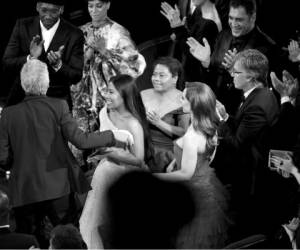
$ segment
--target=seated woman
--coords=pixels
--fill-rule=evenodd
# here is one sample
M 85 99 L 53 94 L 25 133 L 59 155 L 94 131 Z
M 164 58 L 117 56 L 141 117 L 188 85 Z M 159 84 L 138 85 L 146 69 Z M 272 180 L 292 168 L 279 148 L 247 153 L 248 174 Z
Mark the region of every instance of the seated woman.
M 127 75 L 121 75 L 112 78 L 108 85 L 104 96 L 106 105 L 100 112 L 99 118 L 100 120 L 100 131 L 107 130 L 112 130 L 117 139 L 124 141 L 128 141 L 129 145 L 127 150 L 112 148 L 107 149 L 95 171 L 91 183 L 92 189 L 88 194 L 80 220 L 80 231 L 89 249 L 92 248 L 103 248 L 103 244 L 98 232 L 98 226 L 103 227 L 106 223 L 107 215 L 106 205 L 107 207 L 106 196 L 107 188 L 121 175 L 133 169 L 145 169 L 144 164 L 151 156 L 151 143 L 149 136 L 145 111 L 141 98 L 136 86 L 133 78 Z
M 210 167 L 210 163 L 213 159 L 215 154 L 218 141 L 217 136 L 217 128 L 219 121 L 216 111 L 216 99 L 214 94 L 207 84 L 200 83 L 188 83 L 191 85 L 186 88 L 183 93 L 183 111 L 191 113 L 191 124 L 184 135 L 174 143 L 175 158 L 168 168 L 168 173 L 156 173 L 155 175 L 164 180 L 177 181 L 184 181 L 191 188 L 196 204 L 196 214 L 191 222 L 182 228 L 176 240 L 176 248 L 185 249 L 203 248 L 207 249 L 216 248 L 223 248 L 226 244 L 228 233 L 228 229 L 231 222 L 228 215 L 227 202 L 228 195 L 226 190 L 216 176 L 214 170 Z M 177 170 L 170 172 L 170 171 L 175 165 Z
M 75 85 L 72 85 L 71 92 L 73 104 L 73 115 L 77 120 L 81 128 L 85 131 L 94 131 L 99 128 L 98 117 L 98 113 L 103 105 L 102 91 L 107 85 L 108 80 L 117 74 L 126 74 L 136 78 L 143 73 L 146 65 L 144 57 L 138 51 L 128 32 L 125 28 L 108 17 L 108 13 L 110 6 L 110 0 L 86 0 L 89 14 L 92 20 L 80 27 L 83 32 L 85 38 L 84 49 L 84 64 L 82 81 Z M 73 153 L 82 165 L 86 164 L 82 156 L 82 151 L 72 148 Z
M 147 118 L 150 123 L 150 129 L 154 150 L 155 167 L 151 169 L 154 172 L 164 172 L 166 167 L 173 158 L 173 140 L 183 135 L 184 134 L 189 122 L 189 115 L 183 113 L 181 100 L 182 92 L 176 88 L 177 83 L 179 83 L 182 72 L 181 64 L 178 60 L 171 57 L 161 57 L 154 62 L 154 69 L 152 79 L 153 88 L 145 90 L 141 92 L 142 97 L 147 113 Z

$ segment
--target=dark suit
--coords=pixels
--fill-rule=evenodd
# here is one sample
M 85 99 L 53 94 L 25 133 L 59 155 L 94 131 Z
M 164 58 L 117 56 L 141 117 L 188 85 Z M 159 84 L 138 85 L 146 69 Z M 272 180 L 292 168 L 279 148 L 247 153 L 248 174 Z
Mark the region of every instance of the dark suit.
M 213 88 L 216 94 L 218 99 L 226 106 L 227 112 L 234 115 L 236 111 L 241 100 L 241 92 L 234 88 L 232 78 L 228 71 L 223 67 L 222 63 L 224 59 L 225 54 L 229 49 L 232 50 L 236 48 L 238 52 L 248 49 L 256 49 L 266 55 L 269 61 L 271 70 L 275 71 L 273 70 L 278 66 L 275 66 L 279 64 L 278 59 L 280 52 L 279 50 L 273 41 L 256 26 L 252 31 L 245 35 L 237 38 L 233 37 L 230 29 L 229 28 L 222 31 L 221 32 L 218 37 L 211 57 L 211 61 L 209 69 L 210 70 L 209 77 L 209 82 Z
M 9 182 L 9 190 L 11 205 L 15 208 L 17 224 L 25 221 L 24 214 L 25 211 L 36 216 L 47 214 L 53 224 L 58 224 L 63 217 L 58 215 L 53 212 L 49 213 L 49 210 L 57 210 L 51 202 L 56 203 L 61 199 L 68 201 L 68 197 L 71 192 L 84 193 L 89 190 L 89 186 L 68 146 L 68 140 L 79 149 L 98 147 L 114 146 L 116 142 L 111 131 L 106 131 L 99 133 L 88 134 L 81 131 L 69 111 L 67 104 L 64 100 L 42 96 L 26 96 L 24 100 L 20 103 L 6 108 L 2 111 L 0 123 L 0 167 L 12 170 Z M 22 214 L 23 218 L 16 213 Z M 66 207 L 66 211 L 70 208 Z M 21 217 L 19 221 L 17 217 Z
M 36 239 L 33 235 L 17 233 L 11 232 L 9 228 L 0 228 L 0 249 L 28 249 L 33 246 L 38 249 L 39 245 Z
M 262 201 L 262 197 L 266 198 L 266 186 L 269 170 L 267 167 L 267 162 L 269 149 L 270 131 L 277 120 L 279 111 L 279 107 L 275 95 L 267 88 L 256 88 L 250 94 L 240 108 L 235 118 L 231 117 L 224 123 L 220 127 L 219 135 L 222 139 L 220 140 L 219 151 L 217 151 L 216 160 L 215 164 L 221 178 L 228 177 L 227 181 L 232 185 L 233 190 L 232 194 L 240 210 L 240 206 L 247 211 L 243 214 L 243 218 L 252 220 L 254 224 L 258 218 L 255 210 L 251 211 L 253 203 L 257 205 L 257 200 Z M 262 209 L 257 214 L 263 214 L 264 205 L 261 205 Z M 252 214 L 256 217 L 253 220 Z
M 47 93 L 48 96 L 66 99 L 71 106 L 70 85 L 78 83 L 81 79 L 83 66 L 83 50 L 84 38 L 80 29 L 61 18 L 60 23 L 47 51 L 43 51 L 39 59 L 47 64 L 49 73 L 50 82 L 50 86 Z M 4 70 L 15 79 L 14 85 L 8 98 L 7 104 L 10 105 L 20 102 L 24 97 L 24 92 L 20 85 L 20 81 L 19 77 L 22 66 L 27 61 L 27 57 L 30 53 L 30 42 L 35 35 L 41 35 L 40 21 L 39 17 L 31 17 L 17 20 L 3 57 L 3 62 Z M 46 54 L 49 50 L 57 51 L 61 45 L 65 46 L 62 56 L 62 67 L 57 72 L 49 65 Z

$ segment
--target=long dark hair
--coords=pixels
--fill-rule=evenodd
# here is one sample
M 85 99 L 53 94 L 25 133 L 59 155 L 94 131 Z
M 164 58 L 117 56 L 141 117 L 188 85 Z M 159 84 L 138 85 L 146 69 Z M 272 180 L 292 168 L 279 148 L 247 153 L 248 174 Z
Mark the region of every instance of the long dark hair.
M 141 96 L 137 88 L 136 83 L 134 78 L 128 75 L 122 74 L 110 78 L 110 82 L 112 82 L 117 90 L 120 94 L 123 99 L 126 108 L 140 123 L 143 129 L 144 135 L 144 139 L 145 155 L 144 159 L 147 163 L 152 157 L 153 153 L 152 143 L 149 130 L 145 109 Z
M 216 98 L 214 93 L 209 86 L 203 83 L 199 82 L 189 84 L 186 88 L 186 99 L 190 102 L 191 106 L 191 110 L 193 115 L 193 121 L 192 125 L 195 130 L 201 132 L 205 135 L 207 139 L 206 146 L 206 151 L 208 156 L 210 156 L 214 150 L 215 146 L 217 145 L 217 141 L 215 139 L 217 128 L 219 123 L 219 119 L 216 112 Z

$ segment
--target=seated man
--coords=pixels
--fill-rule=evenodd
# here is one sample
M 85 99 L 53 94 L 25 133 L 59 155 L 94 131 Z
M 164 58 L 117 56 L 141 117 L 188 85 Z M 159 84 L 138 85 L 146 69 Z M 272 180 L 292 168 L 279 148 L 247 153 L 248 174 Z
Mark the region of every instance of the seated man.
M 8 197 L 4 192 L 0 190 L 0 249 L 27 249 L 31 247 L 39 247 L 38 243 L 36 239 L 33 235 L 17 233 L 12 232 L 10 229 L 9 217 L 10 211 L 10 206 Z
M 9 180 L 9 188 L 11 196 L 11 201 L 15 214 L 17 231 L 27 233 L 39 233 L 43 219 L 46 215 L 54 226 L 60 223 L 66 223 L 72 220 L 77 208 L 70 204 L 73 200 L 73 192 L 84 193 L 88 191 L 90 187 L 68 146 L 68 141 L 81 149 L 110 146 L 124 146 L 125 143 L 119 143 L 114 137 L 112 131 L 106 131 L 99 133 L 85 133 L 78 128 L 78 124 L 72 117 L 66 101 L 60 99 L 47 97 L 46 93 L 49 86 L 49 78 L 47 65 L 35 58 L 25 63 L 21 71 L 21 84 L 26 94 L 25 100 L 18 104 L 4 108 L 1 114 L 0 127 L 0 168 L 12 171 Z

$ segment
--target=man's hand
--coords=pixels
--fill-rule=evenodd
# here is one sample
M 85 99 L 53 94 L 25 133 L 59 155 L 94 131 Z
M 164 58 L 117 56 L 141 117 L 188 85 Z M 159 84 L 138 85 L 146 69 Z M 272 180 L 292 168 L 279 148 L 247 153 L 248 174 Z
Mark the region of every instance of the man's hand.
M 62 54 L 64 49 L 64 45 L 63 45 L 59 47 L 58 51 L 55 51 L 55 52 L 51 50 L 47 55 L 47 59 L 49 60 L 50 66 L 51 64 L 53 68 L 54 66 L 54 68 L 59 66 L 60 64 L 61 66 L 62 60 Z
M 293 62 L 299 62 L 300 60 L 300 52 L 299 43 L 297 41 L 293 40 L 291 40 L 288 46 L 289 55 L 289 59 Z
M 297 94 L 299 86 L 298 81 L 298 80 L 291 75 L 288 71 L 284 70 L 282 74 L 283 74 L 283 78 L 282 81 L 278 79 L 275 73 L 273 72 L 270 73 L 271 81 L 273 86 L 276 91 L 280 94 L 281 98 L 284 97 L 288 97 L 295 98 L 295 97 Z
M 189 37 L 186 42 L 190 48 L 190 53 L 197 59 L 201 62 L 203 66 L 207 68 L 209 66 L 210 62 L 211 49 L 209 44 L 205 37 L 203 40 L 204 46 L 201 45 L 195 38 L 191 37 Z
M 235 47 L 233 50 L 229 50 L 225 53 L 222 64 L 226 70 L 232 69 L 231 68 L 233 65 L 234 59 L 235 61 L 235 57 L 237 53 L 237 51 Z
M 37 59 L 41 54 L 43 49 L 44 40 L 41 39 L 39 35 L 37 35 L 33 37 L 30 44 L 30 56 Z
M 186 18 L 185 16 L 181 21 L 180 15 L 180 12 L 176 4 L 174 8 L 169 4 L 166 2 L 162 2 L 161 5 L 161 9 L 160 13 L 167 18 L 170 24 L 171 28 L 173 28 L 186 25 L 185 24 Z

